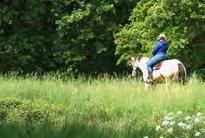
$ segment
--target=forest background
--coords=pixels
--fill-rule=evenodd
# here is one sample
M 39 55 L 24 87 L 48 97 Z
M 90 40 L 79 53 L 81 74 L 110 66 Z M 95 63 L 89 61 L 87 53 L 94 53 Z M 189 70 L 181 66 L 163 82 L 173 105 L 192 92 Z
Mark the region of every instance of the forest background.
M 126 72 L 130 72 L 130 56 L 151 56 L 151 50 L 158 40 L 158 36 L 161 32 L 166 34 L 170 47 L 168 52 L 170 58 L 176 58 L 182 61 L 185 65 L 189 73 L 196 72 L 203 76 L 205 67 L 205 9 L 205 3 L 201 0 L 116 0 L 37 0 L 33 1 L 29 0 L 1 0 L 0 5 L 0 71 L 4 73 L 10 72 L 29 73 L 65 72 L 76 74 L 82 73 L 91 75 L 94 74 L 109 73 L 109 74 Z

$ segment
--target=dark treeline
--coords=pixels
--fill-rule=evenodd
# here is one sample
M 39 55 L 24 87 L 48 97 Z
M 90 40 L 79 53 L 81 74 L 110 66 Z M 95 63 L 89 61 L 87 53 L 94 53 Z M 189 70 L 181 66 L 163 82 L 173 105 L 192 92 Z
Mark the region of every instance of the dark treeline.
M 129 67 L 130 56 L 139 55 L 150 56 L 150 51 L 156 41 L 159 34 L 163 32 L 167 35 L 170 46 L 169 53 L 171 58 L 178 58 L 184 62 L 189 71 L 200 70 L 205 67 L 204 57 L 205 49 L 205 18 L 205 3 L 201 0 L 171 0 L 173 1 L 160 0 L 70 0 L 1 0 L 0 5 L 0 71 L 5 72 L 13 71 L 25 73 L 29 73 L 34 72 L 41 73 L 57 71 L 63 72 L 86 73 L 109 73 L 126 71 Z

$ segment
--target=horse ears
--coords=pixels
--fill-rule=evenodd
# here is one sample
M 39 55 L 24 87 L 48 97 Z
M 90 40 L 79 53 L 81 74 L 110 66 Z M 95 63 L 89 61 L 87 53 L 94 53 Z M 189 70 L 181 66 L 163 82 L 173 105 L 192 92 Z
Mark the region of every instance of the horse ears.
M 130 60 L 135 61 L 135 58 L 133 57 L 130 58 L 132 59 Z

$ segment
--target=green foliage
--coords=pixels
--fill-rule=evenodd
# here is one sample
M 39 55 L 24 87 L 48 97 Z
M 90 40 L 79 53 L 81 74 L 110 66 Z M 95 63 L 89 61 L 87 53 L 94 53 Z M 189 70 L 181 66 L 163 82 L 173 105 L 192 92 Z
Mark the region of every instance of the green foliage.
M 36 1 L 22 0 L 15 1 L 9 0 L 2 0 L 0 3 L 0 71 L 3 72 L 15 71 L 23 73 L 36 72 L 40 73 L 58 71 L 80 73 L 108 73 L 126 69 L 125 64 L 120 64 L 123 66 L 116 66 L 117 63 L 129 63 L 131 56 L 136 55 L 150 56 L 150 52 L 156 42 L 157 37 L 161 32 L 167 35 L 170 46 L 169 52 L 170 58 L 177 58 L 183 61 L 188 69 L 196 69 L 200 64 L 203 69 L 203 63 L 204 53 L 201 49 L 205 46 L 203 41 L 205 24 L 204 12 L 205 6 L 203 2 L 199 0 L 173 0 L 169 1 L 163 0 L 140 0 L 136 1 L 130 0 L 126 1 L 122 0 L 115 0 L 111 1 L 107 0 L 96 1 L 86 0 L 34 0 Z
M 10 71 L 27 72 L 35 71 L 36 72 L 41 72 L 44 70 L 48 70 L 52 67 L 52 63 L 50 49 L 50 44 L 52 43 L 51 39 L 54 31 L 50 25 L 48 18 L 49 14 L 48 8 L 48 4 L 45 8 L 46 0 L 28 1 L 14 1 L 6 0 L 0 2 L 1 7 L 3 7 L 0 12 L 4 18 L 1 18 L 2 25 L 0 27 L 4 32 L 0 35 L 0 65 L 1 71 L 6 72 Z M 8 10 L 5 13 L 4 10 Z
M 52 11 L 56 14 L 57 18 L 56 22 L 57 26 L 58 38 L 55 42 L 55 51 L 57 51 L 54 58 L 66 67 L 70 65 L 71 69 L 76 69 L 87 72 L 91 71 L 100 72 L 109 72 L 115 70 L 116 64 L 116 58 L 114 55 L 115 46 L 114 44 L 113 33 L 119 31 L 119 24 L 125 23 L 128 18 L 129 12 L 131 6 L 130 2 L 126 2 L 120 1 L 111 2 L 107 0 L 99 1 L 100 2 L 93 1 L 89 1 L 85 0 L 81 1 L 74 0 L 65 3 L 65 1 L 60 1 L 56 3 L 54 9 L 58 9 Z M 69 11 L 65 11 L 66 6 Z M 122 12 L 121 9 L 126 9 Z
M 58 70 L 62 71 L 85 72 L 110 72 L 116 70 L 116 58 L 114 54 L 115 46 L 114 44 L 113 33 L 118 31 L 120 24 L 124 24 L 127 20 L 129 16 L 129 12 L 132 7 L 132 2 L 128 1 L 114 0 L 116 1 L 111 2 L 107 0 L 100 1 L 76 0 L 38 0 L 34 1 L 24 0 L 15 1 L 7 0 L 0 1 L 0 70 L 4 72 L 12 71 L 25 72 L 39 72 L 54 71 Z
M 151 56 L 151 50 L 156 42 L 158 37 L 160 33 L 166 33 L 170 47 L 168 53 L 169 51 L 170 58 L 177 58 L 182 60 L 188 68 L 195 68 L 197 65 L 197 57 L 196 53 L 193 49 L 193 40 L 205 31 L 205 25 L 204 27 L 205 19 L 203 13 L 205 12 L 204 5 L 203 1 L 197 0 L 196 1 L 190 0 L 173 0 L 169 1 L 165 0 L 142 0 L 137 3 L 135 8 L 133 9 L 132 14 L 130 18 L 131 23 L 126 25 L 120 32 L 115 35 L 116 40 L 114 41 L 117 45 L 116 52 L 117 55 L 120 55 L 119 63 L 124 60 L 129 61 L 130 57 L 136 55 Z

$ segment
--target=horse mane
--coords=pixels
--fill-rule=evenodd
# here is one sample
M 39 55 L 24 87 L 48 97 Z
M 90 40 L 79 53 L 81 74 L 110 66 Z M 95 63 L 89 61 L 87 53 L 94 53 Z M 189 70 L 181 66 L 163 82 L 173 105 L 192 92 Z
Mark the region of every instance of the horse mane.
M 150 58 L 146 57 L 142 57 L 138 60 L 141 61 L 148 62 Z
M 141 56 L 136 56 L 134 59 L 134 61 L 142 62 L 141 61 L 147 62 L 150 58 Z
M 144 56 L 138 55 L 134 58 L 138 61 L 140 61 L 143 57 Z

